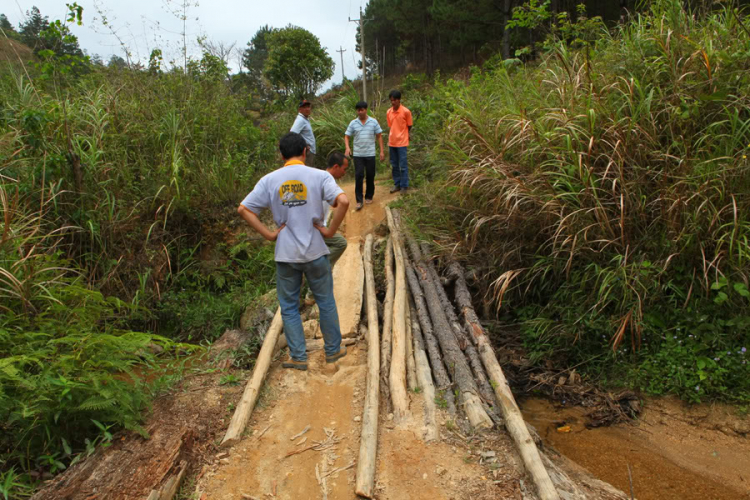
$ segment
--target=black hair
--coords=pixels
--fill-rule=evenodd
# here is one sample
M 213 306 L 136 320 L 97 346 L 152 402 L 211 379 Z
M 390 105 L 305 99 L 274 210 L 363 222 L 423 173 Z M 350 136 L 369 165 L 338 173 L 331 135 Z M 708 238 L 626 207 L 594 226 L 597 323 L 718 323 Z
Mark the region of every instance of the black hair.
M 355 109 L 357 110 L 362 109 L 367 109 L 368 107 L 368 105 L 366 101 L 360 101 L 355 105 Z
M 401 92 L 398 90 L 392 90 L 389 94 L 389 99 L 392 98 L 400 100 L 401 98 Z
M 295 157 L 301 156 L 307 147 L 307 143 L 303 137 L 299 134 L 294 132 L 289 132 L 282 137 L 279 143 L 279 150 L 282 156 L 286 160 Z
M 335 151 L 329 155 L 327 164 L 329 169 L 335 165 L 343 165 L 345 158 L 344 154 L 339 151 Z

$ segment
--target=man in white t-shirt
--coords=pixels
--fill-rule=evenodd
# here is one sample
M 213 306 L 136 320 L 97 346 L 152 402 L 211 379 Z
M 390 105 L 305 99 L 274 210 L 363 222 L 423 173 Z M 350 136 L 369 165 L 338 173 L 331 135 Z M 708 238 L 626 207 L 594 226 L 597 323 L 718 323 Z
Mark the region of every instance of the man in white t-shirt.
M 307 147 L 305 139 L 299 134 L 290 131 L 281 140 L 278 146 L 286 165 L 263 177 L 241 203 L 237 211 L 247 223 L 267 240 L 276 242 L 275 252 L 277 291 L 290 358 L 282 363 L 284 368 L 307 369 L 306 345 L 299 309 L 299 301 L 303 275 L 306 279 L 320 311 L 320 326 L 324 339 L 326 362 L 332 363 L 347 353 L 341 345 L 341 336 L 337 309 L 334 296 L 329 251 L 323 239 L 334 236 L 348 209 L 349 200 L 330 174 L 304 165 Z M 277 229 L 271 231 L 259 218 L 259 213 L 270 207 Z M 323 201 L 335 207 L 332 219 L 328 227 L 323 226 L 324 216 Z

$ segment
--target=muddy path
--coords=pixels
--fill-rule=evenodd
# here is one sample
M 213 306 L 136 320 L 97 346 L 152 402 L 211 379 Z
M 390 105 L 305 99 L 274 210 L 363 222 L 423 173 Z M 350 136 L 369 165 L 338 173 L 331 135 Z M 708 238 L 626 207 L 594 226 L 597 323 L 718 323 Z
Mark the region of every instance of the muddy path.
M 309 371 L 283 370 L 278 360 L 271 367 L 260 402 L 252 415 L 245 438 L 230 449 L 217 453 L 201 471 L 196 486 L 196 498 L 209 500 L 240 499 L 352 499 L 365 393 L 367 344 L 360 339 L 349 348 L 348 354 L 334 365 L 326 365 L 321 351 L 310 353 Z M 414 415 L 413 421 L 397 428 L 382 410 L 379 430 L 376 493 L 378 499 L 470 499 L 521 498 L 523 472 L 509 439 L 499 433 L 481 439 L 452 433 L 443 429 L 444 439 L 426 445 L 421 438 L 421 400 L 419 395 L 411 394 L 411 408 Z M 356 294 L 351 287 L 357 280 L 356 259 L 346 255 L 351 251 L 359 256 L 360 239 L 385 219 L 385 205 L 399 195 L 388 195 L 389 182 L 378 181 L 374 203 L 347 215 L 343 231 L 350 245 L 335 268 L 336 294 L 344 335 L 348 314 L 360 312 L 361 303 L 351 298 Z M 342 186 L 350 199 L 354 201 L 353 182 Z
M 531 398 L 520 402 L 526 420 L 537 428 L 544 441 L 601 479 L 624 491 L 629 492 L 628 466 L 630 467 L 634 494 L 640 500 L 731 500 L 750 499 L 750 419 L 733 407 L 725 405 L 688 405 L 674 398 L 647 399 L 642 415 L 636 422 L 592 429 L 585 428 L 587 410 L 580 407 L 562 407 L 544 399 Z M 559 433 L 558 428 L 568 431 Z

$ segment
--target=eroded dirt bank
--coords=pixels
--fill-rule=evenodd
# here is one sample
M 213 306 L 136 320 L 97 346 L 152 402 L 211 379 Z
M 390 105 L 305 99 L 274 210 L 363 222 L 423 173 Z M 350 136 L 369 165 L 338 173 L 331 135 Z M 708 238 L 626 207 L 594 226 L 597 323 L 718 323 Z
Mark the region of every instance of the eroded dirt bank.
M 631 470 L 634 495 L 640 500 L 736 500 L 750 499 L 750 420 L 745 416 L 739 415 L 734 407 L 719 405 L 705 405 L 689 406 L 674 398 L 655 399 L 648 401 L 639 420 L 634 423 L 591 429 L 585 428 L 586 410 L 580 407 L 564 408 L 543 399 L 530 398 L 520 402 L 526 420 L 537 428 L 544 441 L 601 479 L 624 491 L 629 492 L 628 464 Z

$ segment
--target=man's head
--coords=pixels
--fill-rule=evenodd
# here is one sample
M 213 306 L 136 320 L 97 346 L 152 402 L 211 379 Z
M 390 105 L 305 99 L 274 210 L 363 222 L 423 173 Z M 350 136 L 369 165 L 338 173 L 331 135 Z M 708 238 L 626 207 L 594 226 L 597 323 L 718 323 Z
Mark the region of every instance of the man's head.
M 349 160 L 342 153 L 337 151 L 330 154 L 328 158 L 328 166 L 327 171 L 336 179 L 342 178 L 345 174 L 348 167 Z
M 309 116 L 311 112 L 311 103 L 305 99 L 302 99 L 299 104 L 298 109 L 299 113 L 303 114 L 304 116 L 309 117 Z
M 367 110 L 368 106 L 367 102 L 363 101 L 359 101 L 355 106 L 356 111 L 358 116 L 361 120 L 365 119 L 367 115 Z
M 282 137 L 279 143 L 279 150 L 283 158 L 286 160 L 300 156 L 304 158 L 306 154 L 307 144 L 304 138 L 300 134 L 293 132 L 289 132 Z
M 396 110 L 400 107 L 401 93 L 399 90 L 392 90 L 389 94 L 389 98 L 391 103 L 394 110 Z

